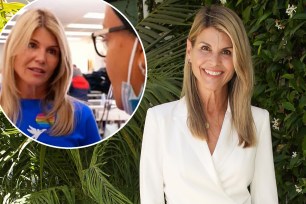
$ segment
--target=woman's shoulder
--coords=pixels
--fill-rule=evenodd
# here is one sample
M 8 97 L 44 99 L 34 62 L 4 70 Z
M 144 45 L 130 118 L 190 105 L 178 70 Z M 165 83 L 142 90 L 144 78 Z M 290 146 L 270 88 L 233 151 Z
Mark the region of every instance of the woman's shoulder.
M 251 106 L 251 109 L 255 125 L 258 126 L 261 124 L 262 124 L 266 121 L 269 121 L 269 112 L 265 109 L 254 106 Z
M 163 115 L 163 116 L 171 114 L 171 115 L 177 113 L 182 113 L 186 111 L 184 111 L 186 108 L 185 101 L 182 97 L 182 99 L 177 100 L 165 103 L 158 105 L 155 106 L 148 109 L 149 112 L 154 112 L 156 114 Z
M 168 102 L 154 106 L 150 109 L 159 110 L 168 110 L 170 107 L 170 109 L 174 107 L 178 104 L 180 100 L 176 100 L 174 101 Z
M 259 107 L 253 106 L 251 106 L 251 110 L 253 115 L 253 117 L 258 117 L 260 118 L 269 116 L 269 112 L 265 109 Z
M 73 99 L 75 100 L 72 100 L 72 103 L 76 112 L 86 112 L 91 111 L 90 107 L 86 104 L 86 102 L 81 101 L 77 100 Z

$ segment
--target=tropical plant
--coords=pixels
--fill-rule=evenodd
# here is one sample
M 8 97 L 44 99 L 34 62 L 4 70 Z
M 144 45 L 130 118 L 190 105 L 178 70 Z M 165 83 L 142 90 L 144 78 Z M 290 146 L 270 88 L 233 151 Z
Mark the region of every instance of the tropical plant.
M 271 118 L 275 167 L 280 203 L 306 203 L 305 195 L 303 195 L 306 191 L 306 174 L 305 170 L 306 142 L 306 86 L 305 82 L 306 76 L 305 56 L 306 58 L 305 46 L 306 22 L 305 1 L 266 1 L 261 5 L 246 5 L 243 13 L 245 18 L 248 22 L 248 33 L 252 44 L 254 48 L 253 53 L 253 57 L 256 70 L 256 83 L 253 100 L 254 104 L 269 110 Z
M 24 5 L 23 3 L 14 2 L 8 3 L 4 0 L 0 0 L 0 32 L 4 26 L 15 13 L 21 9 Z
M 142 134 L 147 108 L 179 98 L 182 82 L 186 37 L 196 11 L 203 5 L 222 2 L 209 0 L 202 1 L 192 0 L 166 0 L 160 5 L 153 7 L 148 17 L 139 22 L 137 29 L 145 47 L 148 65 L 148 76 L 146 88 L 141 104 L 135 115 L 119 133 L 98 145 L 77 150 L 62 150 L 50 148 L 27 140 L 8 123 L 4 116 L 0 114 L 2 135 L 0 157 L 0 197 L 8 203 L 12 202 L 19 203 L 29 202 L 36 203 L 139 203 L 139 184 L 138 173 Z M 253 49 L 253 57 L 255 66 L 256 82 L 252 104 L 268 109 L 271 115 L 273 143 L 276 173 L 280 203 L 294 203 L 301 204 L 306 203 L 304 194 L 306 190 L 305 167 L 306 143 L 306 110 L 305 78 L 306 74 L 305 59 L 305 3 L 301 0 L 291 1 L 277 0 L 249 1 L 223 1 L 224 6 L 234 9 L 244 21 Z
M 10 124 L 6 124 L 6 130 L 2 132 L 2 137 L 0 144 L 6 151 L 1 151 L 0 160 L 1 173 L 0 176 L 1 187 L 0 192 L 2 203 L 96 203 L 132 203 L 108 181 L 108 176 L 103 170 L 107 164 L 105 160 L 105 150 L 103 146 L 107 146 L 107 142 L 103 143 L 91 148 L 86 148 L 78 150 L 64 150 L 47 147 L 34 142 L 17 132 L 8 132 Z M 1 115 L 3 119 L 6 118 Z

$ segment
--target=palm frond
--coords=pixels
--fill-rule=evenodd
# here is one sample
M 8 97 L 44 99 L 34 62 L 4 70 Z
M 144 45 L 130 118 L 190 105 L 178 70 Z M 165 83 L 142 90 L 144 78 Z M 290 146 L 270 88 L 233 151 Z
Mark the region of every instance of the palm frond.
M 98 203 L 104 203 L 109 204 L 107 203 L 125 204 L 132 203 L 130 200 L 119 191 L 115 188 L 113 186 L 108 180 L 104 172 L 97 166 L 91 166 L 91 167 L 85 170 L 84 170 L 83 174 L 82 185 L 84 190 L 88 196 L 89 196 Z
M 46 189 L 36 192 L 26 195 L 21 198 L 11 202 L 11 204 L 22 204 L 26 203 L 37 204 L 59 204 L 64 203 L 71 204 L 75 204 L 75 189 L 67 186 L 56 186 L 58 187 L 54 187 Z
M 193 16 L 195 9 L 199 8 L 198 6 L 190 5 L 189 6 L 188 1 L 174 0 L 172 1 L 165 1 L 155 10 L 146 18 L 136 26 L 145 48 L 147 53 L 151 50 L 156 48 L 161 43 L 166 42 L 165 37 L 169 36 L 175 30 L 179 27 L 183 27 L 191 25 L 191 19 Z

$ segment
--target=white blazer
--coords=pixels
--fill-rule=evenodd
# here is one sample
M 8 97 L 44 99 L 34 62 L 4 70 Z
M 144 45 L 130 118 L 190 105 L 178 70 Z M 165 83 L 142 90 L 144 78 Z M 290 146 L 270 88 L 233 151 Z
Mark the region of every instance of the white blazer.
M 167 204 L 278 204 L 278 199 L 274 168 L 269 117 L 268 111 L 256 107 L 252 107 L 252 112 L 256 127 L 257 145 L 251 148 L 243 148 L 238 145 L 238 138 L 237 133 L 231 125 L 231 113 L 229 105 L 225 115 L 220 135 L 215 149 L 212 156 L 211 155 L 206 141 L 195 138 L 189 130 L 186 123 L 187 115 L 187 108 L 183 97 L 181 100 L 157 106 L 148 110 L 145 124 L 142 147 L 140 166 L 140 191 L 142 204 L 164 204 L 166 199 Z M 247 187 L 250 186 L 250 193 Z

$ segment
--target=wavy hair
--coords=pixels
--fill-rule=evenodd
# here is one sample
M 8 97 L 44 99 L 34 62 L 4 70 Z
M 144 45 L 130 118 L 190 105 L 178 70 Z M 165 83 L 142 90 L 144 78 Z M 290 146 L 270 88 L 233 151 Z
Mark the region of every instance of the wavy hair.
M 242 21 L 234 11 L 222 6 L 213 5 L 208 7 L 204 7 L 199 10 L 192 25 L 188 38 L 193 47 L 197 37 L 204 28 L 212 27 L 227 34 L 231 40 L 233 45 L 233 61 L 235 72 L 233 77 L 228 84 L 229 102 L 232 114 L 232 124 L 235 128 L 238 134 L 239 140 L 239 145 L 243 145 L 243 147 L 247 147 L 255 145 L 256 142 L 254 121 L 251 110 L 251 100 L 253 89 L 254 78 L 250 44 Z M 187 57 L 185 58 L 184 75 L 182 94 L 186 99 L 188 114 L 188 118 L 187 123 L 190 130 L 194 136 L 208 140 L 207 131 L 205 125 L 207 120 L 204 115 L 198 113 L 203 113 L 203 104 L 200 98 L 195 76 L 189 66 Z
M 16 23 L 11 32 L 7 40 L 4 48 L 3 63 L 3 67 L 2 71 L 3 77 L 0 99 L 0 103 L 5 114 L 9 117 L 12 122 L 16 124 L 18 119 L 22 113 L 20 106 L 20 92 L 17 87 L 14 69 L 15 58 L 23 50 L 27 47 L 34 31 L 39 28 L 44 28 L 54 35 L 57 40 L 60 50 L 60 57 L 59 62 L 53 74 L 48 81 L 47 94 L 42 100 L 43 112 L 46 114 L 47 120 L 56 115 L 56 119 L 50 130 L 50 134 L 54 136 L 58 136 L 70 134 L 74 129 L 75 121 L 73 120 L 74 116 L 74 108 L 72 100 L 67 94 L 72 76 L 72 69 L 71 56 L 64 30 L 62 25 L 58 19 L 50 11 L 43 9 L 33 9 L 26 12 L 18 18 Z

